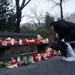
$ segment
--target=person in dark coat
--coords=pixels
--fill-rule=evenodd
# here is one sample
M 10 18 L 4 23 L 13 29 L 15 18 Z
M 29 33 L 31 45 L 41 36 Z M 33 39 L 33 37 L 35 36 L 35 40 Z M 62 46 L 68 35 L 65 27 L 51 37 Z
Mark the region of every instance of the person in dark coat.
M 57 33 L 59 38 L 59 42 L 58 43 L 60 44 L 60 48 L 62 55 L 66 57 L 67 58 L 63 58 L 64 60 L 69 61 L 75 61 L 75 54 L 70 44 L 70 42 L 75 41 L 75 24 L 64 20 L 57 20 L 59 21 L 54 22 L 56 21 L 51 22 L 50 27 L 51 28 L 55 31 L 57 32 L 55 33 Z

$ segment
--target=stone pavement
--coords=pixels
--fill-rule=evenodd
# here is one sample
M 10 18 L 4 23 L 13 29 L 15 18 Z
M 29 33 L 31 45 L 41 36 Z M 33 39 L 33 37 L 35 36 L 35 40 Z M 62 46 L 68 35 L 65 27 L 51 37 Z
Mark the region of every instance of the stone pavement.
M 36 62 L 38 63 L 28 65 L 26 66 L 16 68 L 12 69 L 2 68 L 0 68 L 0 75 L 75 75 L 75 62 L 74 61 L 72 62 L 67 62 L 61 59 L 62 56 L 57 56 L 55 57 L 54 57 L 46 61 Z

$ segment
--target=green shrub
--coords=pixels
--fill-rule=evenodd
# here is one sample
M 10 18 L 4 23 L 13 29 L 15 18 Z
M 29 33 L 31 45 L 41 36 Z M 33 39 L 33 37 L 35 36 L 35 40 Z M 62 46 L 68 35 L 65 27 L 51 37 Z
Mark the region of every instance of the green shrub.
M 3 68 L 7 66 L 9 64 L 5 62 L 0 62 L 0 68 Z

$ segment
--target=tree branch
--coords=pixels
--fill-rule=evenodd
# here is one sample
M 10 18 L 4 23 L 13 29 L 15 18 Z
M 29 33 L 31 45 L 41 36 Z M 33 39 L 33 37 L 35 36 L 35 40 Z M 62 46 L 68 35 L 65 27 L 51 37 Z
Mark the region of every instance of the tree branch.
M 19 0 L 15 0 L 16 2 L 16 9 L 20 8 L 19 7 Z
M 21 7 L 24 6 L 26 0 L 23 0 L 21 6 Z
M 32 0 L 30 0 L 25 3 L 26 0 L 24 0 L 22 4 L 24 5 L 21 5 L 21 11 L 28 3 Z
M 28 16 L 36 26 L 38 27 L 40 26 L 36 24 L 38 23 L 36 23 L 34 17 L 30 16 L 27 14 L 26 13 L 27 18 Z
M 52 2 L 58 5 L 60 3 L 58 3 L 53 0 L 51 0 Z

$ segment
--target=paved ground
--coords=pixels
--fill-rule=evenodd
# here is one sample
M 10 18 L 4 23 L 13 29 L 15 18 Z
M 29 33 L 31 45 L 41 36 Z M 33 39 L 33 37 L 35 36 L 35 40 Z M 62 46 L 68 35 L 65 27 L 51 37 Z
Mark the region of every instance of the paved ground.
M 67 62 L 61 59 L 62 58 L 57 56 L 53 58 L 48 60 L 49 61 L 43 61 L 33 64 L 32 64 L 25 66 L 17 68 L 11 69 L 4 68 L 0 68 L 0 75 L 75 75 L 75 62 Z

